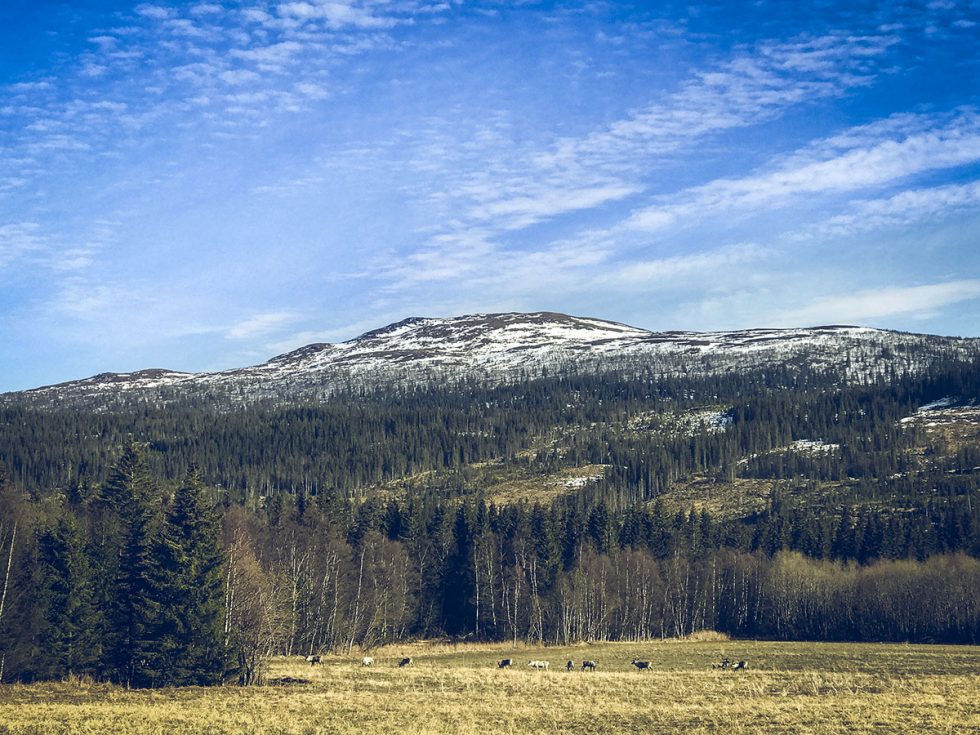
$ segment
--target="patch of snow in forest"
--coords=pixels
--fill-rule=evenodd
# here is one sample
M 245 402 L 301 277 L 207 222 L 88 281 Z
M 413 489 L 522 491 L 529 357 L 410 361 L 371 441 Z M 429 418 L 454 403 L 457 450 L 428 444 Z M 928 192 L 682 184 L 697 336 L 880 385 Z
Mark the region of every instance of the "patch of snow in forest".
M 948 396 L 921 406 L 918 410 L 918 412 L 923 412 L 935 410 L 948 407 L 954 403 L 955 399 L 950 396 Z
M 791 443 L 790 448 L 795 451 L 816 453 L 819 452 L 831 452 L 840 449 L 840 445 L 835 443 L 828 443 L 821 440 L 809 440 L 801 439 Z
M 603 473 L 598 473 L 570 478 L 560 481 L 560 484 L 567 489 L 579 489 L 591 483 L 597 482 L 603 478 Z

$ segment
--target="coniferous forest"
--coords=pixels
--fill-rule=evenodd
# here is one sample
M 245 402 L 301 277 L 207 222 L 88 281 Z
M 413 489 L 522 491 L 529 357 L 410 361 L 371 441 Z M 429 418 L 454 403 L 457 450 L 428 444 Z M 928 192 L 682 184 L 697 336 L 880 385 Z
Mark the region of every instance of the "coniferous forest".
M 707 377 L 588 375 L 551 376 L 495 388 L 469 385 L 343 396 L 315 405 L 260 404 L 219 410 L 200 398 L 164 407 L 147 404 L 112 411 L 39 409 L 24 403 L 0 407 L 0 682 L 88 675 L 135 687 L 256 681 L 265 656 L 307 654 L 427 637 L 543 643 L 681 636 L 712 628 L 735 636 L 792 639 L 980 643 L 980 365 L 949 360 L 920 377 L 891 376 L 872 384 L 848 385 L 836 375 L 795 366 Z

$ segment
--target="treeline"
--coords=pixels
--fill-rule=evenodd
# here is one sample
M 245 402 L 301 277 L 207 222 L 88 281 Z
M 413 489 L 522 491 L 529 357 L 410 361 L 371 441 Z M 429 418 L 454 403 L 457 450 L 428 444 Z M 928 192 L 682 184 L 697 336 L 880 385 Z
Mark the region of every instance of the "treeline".
M 444 635 L 460 639 L 543 643 L 678 636 L 710 628 L 736 635 L 797 639 L 980 642 L 980 523 L 970 496 L 878 517 L 872 507 L 845 514 L 831 524 L 778 498 L 757 518 L 720 522 L 704 511 L 667 513 L 659 503 L 621 510 L 579 497 L 544 506 L 519 504 L 497 507 L 479 500 L 449 500 L 424 492 L 400 501 L 358 501 L 336 493 L 276 495 L 252 512 L 214 489 L 209 494 L 192 472 L 171 495 L 147 470 L 146 450 L 132 444 L 97 491 L 84 498 L 56 494 L 34 499 L 6 482 L 0 497 L 0 568 L 5 568 L 0 604 L 0 661 L 3 680 L 90 675 L 134 686 L 256 681 L 264 656 L 306 654 Z M 805 549 L 806 527 L 822 543 Z

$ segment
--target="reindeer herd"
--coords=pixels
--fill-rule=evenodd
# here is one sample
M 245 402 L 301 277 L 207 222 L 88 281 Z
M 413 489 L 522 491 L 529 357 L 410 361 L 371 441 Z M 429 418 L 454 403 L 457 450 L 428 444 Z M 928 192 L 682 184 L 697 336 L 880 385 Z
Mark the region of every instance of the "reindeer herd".
M 747 662 L 743 660 L 733 663 L 726 656 L 720 663 L 712 664 L 711 668 L 716 669 L 743 670 L 747 668 Z M 634 658 L 630 663 L 639 671 L 650 670 L 654 664 L 649 660 L 642 660 Z M 548 661 L 531 659 L 528 663 L 529 668 L 541 670 L 548 670 L 550 665 Z M 597 663 L 593 660 L 582 660 L 581 671 L 596 671 Z M 498 668 L 511 668 L 514 663 L 514 659 L 504 659 L 498 662 Z M 566 671 L 571 672 L 577 668 L 575 661 L 567 660 L 565 667 Z
M 734 662 L 726 656 L 720 662 L 711 664 L 711 669 L 716 669 L 736 671 L 747 669 L 747 662 L 743 660 Z M 641 660 L 634 657 L 630 663 L 638 671 L 644 671 L 652 669 L 654 663 L 649 660 Z M 550 670 L 550 661 L 533 659 L 528 662 L 528 667 L 537 670 Z M 582 660 L 581 665 L 581 671 L 587 671 L 596 672 L 598 664 L 595 660 Z M 505 658 L 497 662 L 497 668 L 502 669 L 512 668 L 516 661 L 511 658 Z M 403 657 L 396 664 L 399 669 L 415 665 L 412 657 Z M 322 663 L 322 657 L 318 655 L 307 655 L 306 660 L 312 667 Z M 370 656 L 364 656 L 361 661 L 362 667 L 369 667 L 375 665 L 375 659 Z M 577 667 L 575 661 L 567 660 L 565 667 L 567 672 L 574 671 Z

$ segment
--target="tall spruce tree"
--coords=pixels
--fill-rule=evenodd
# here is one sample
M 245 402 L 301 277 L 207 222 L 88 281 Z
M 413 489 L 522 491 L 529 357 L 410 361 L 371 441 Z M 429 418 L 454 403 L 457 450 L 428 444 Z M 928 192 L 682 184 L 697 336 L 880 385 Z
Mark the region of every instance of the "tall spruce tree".
M 451 551 L 446 559 L 442 580 L 442 613 L 444 629 L 451 635 L 461 635 L 469 631 L 473 616 L 473 597 L 474 591 L 473 566 L 474 538 L 470 520 L 467 516 L 467 508 L 461 504 L 457 510 L 453 527 Z
M 109 677 L 127 686 L 153 686 L 157 664 L 153 659 L 152 628 L 157 609 L 152 592 L 151 578 L 152 560 L 152 537 L 158 516 L 155 501 L 158 496 L 155 484 L 147 469 L 143 448 L 132 442 L 125 450 L 111 476 L 102 489 L 99 500 L 100 527 L 96 553 L 100 567 L 100 575 L 106 591 L 105 598 L 108 622 L 102 669 Z
M 53 526 L 44 530 L 39 537 L 34 583 L 34 613 L 42 622 L 31 659 L 34 677 L 45 679 L 59 678 L 75 674 L 90 674 L 95 672 L 95 665 L 101 653 L 98 635 L 97 615 L 93 605 L 92 579 L 83 540 L 76 524 L 70 514 L 59 518 Z
M 225 556 L 220 544 L 220 525 L 217 513 L 205 494 L 199 475 L 193 471 L 178 488 L 155 545 L 153 579 L 153 595 L 158 607 L 158 615 L 153 628 L 157 685 L 209 685 L 220 683 L 225 673 L 228 657 L 224 644 L 223 623 L 224 605 L 223 572 Z

